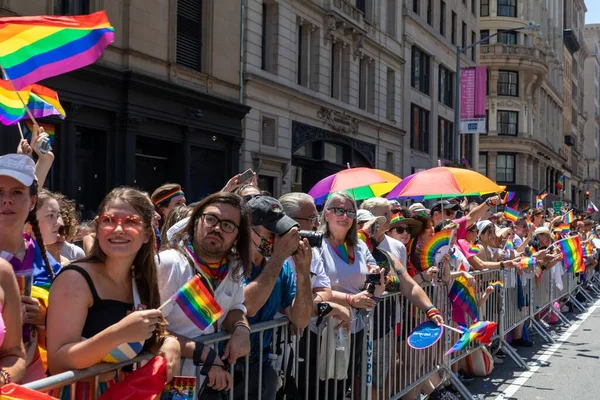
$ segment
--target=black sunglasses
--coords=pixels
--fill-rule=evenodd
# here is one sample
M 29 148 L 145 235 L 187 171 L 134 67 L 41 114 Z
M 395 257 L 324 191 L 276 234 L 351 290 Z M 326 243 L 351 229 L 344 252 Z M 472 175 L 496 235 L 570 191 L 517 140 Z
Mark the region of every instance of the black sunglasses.
M 404 234 L 402 233 L 406 232 L 410 234 L 412 233 L 412 228 L 410 227 L 397 227 L 395 228 L 391 228 L 394 230 L 399 234 Z

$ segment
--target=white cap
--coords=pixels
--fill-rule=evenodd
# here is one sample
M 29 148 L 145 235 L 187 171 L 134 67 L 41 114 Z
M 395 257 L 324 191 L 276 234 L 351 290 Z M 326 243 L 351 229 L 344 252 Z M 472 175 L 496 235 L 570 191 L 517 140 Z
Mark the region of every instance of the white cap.
M 0 157 L 0 176 L 8 176 L 18 181 L 26 186 L 31 186 L 36 177 L 35 176 L 35 163 L 29 156 L 22 154 L 8 154 Z
M 376 223 L 381 224 L 385 222 L 386 218 L 382 216 L 376 217 L 369 211 L 364 209 L 359 209 L 357 212 L 357 222 L 360 223 L 365 223 L 375 219 L 377 220 Z
M 551 235 L 550 229 L 544 226 L 539 226 L 541 227 L 536 228 L 534 232 L 535 237 L 536 236 L 540 234 L 546 234 Z
M 481 220 L 476 223 L 476 224 L 478 231 L 481 233 L 484 229 L 493 224 L 490 220 Z
M 511 230 L 511 228 L 505 227 L 501 227 L 497 225 L 495 227 L 495 233 L 496 237 L 503 237 L 508 234 Z
M 413 213 L 428 212 L 430 211 L 421 203 L 413 203 L 409 208 L 409 212 Z

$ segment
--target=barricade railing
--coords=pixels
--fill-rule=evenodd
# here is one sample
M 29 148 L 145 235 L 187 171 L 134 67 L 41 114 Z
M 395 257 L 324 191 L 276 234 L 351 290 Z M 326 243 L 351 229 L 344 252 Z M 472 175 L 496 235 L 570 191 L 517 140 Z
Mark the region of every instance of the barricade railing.
M 426 320 L 426 315 L 413 305 L 400 292 L 383 295 L 375 309 L 354 313 L 350 335 L 337 322 L 328 317 L 317 327 L 314 318 L 302 335 L 283 318 L 251 325 L 253 352 L 227 367 L 234 381 L 232 390 L 220 398 L 239 399 L 267 398 L 279 389 L 294 394 L 295 398 L 312 399 L 343 400 L 350 394 L 352 399 L 398 399 L 410 393 L 432 388 L 448 378 L 466 399 L 472 396 L 453 371 L 453 365 L 480 348 L 480 344 L 472 344 L 466 349 L 445 357 L 445 353 L 461 336 L 447 328 L 438 343 L 425 350 L 414 350 L 407 345 L 406 338 L 415 327 Z M 579 308 L 586 309 L 574 296 L 582 289 L 577 275 L 569 272 L 560 273 L 561 288 L 556 283 L 557 276 L 546 270 L 540 278 L 524 275 L 517 279 L 517 272 L 512 270 L 471 271 L 476 281 L 475 293 L 479 304 L 479 319 L 498 322 L 498 332 L 493 338 L 500 341 L 506 353 L 521 367 L 527 368 L 527 364 L 505 340 L 506 335 L 521 324 L 529 321 L 545 340 L 552 341 L 551 337 L 536 319 L 543 317 L 545 310 L 556 312 L 562 322 L 569 323 L 568 319 L 553 304 L 558 301 L 571 301 Z M 69 371 L 27 384 L 28 388 L 44 391 L 71 385 L 82 380 L 94 382 L 95 391 L 98 396 L 99 376 L 150 359 L 153 354 L 144 354 L 130 361 L 119 364 L 100 364 L 81 371 Z M 453 324 L 447 285 L 441 282 L 436 285 L 428 284 L 422 288 L 441 312 L 447 324 Z M 224 345 L 231 336 L 226 331 L 195 338 L 222 354 Z M 494 290 L 484 302 L 480 300 L 490 282 L 504 281 L 504 288 Z M 203 387 L 205 378 L 199 372 L 202 367 L 196 367 L 197 389 L 211 390 Z M 598 277 L 589 273 L 587 282 L 598 282 Z M 75 391 L 71 390 L 73 400 Z

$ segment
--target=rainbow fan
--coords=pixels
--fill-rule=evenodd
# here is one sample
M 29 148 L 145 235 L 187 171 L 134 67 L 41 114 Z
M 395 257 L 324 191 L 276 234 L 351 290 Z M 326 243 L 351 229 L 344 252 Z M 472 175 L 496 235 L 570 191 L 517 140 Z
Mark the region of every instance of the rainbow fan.
M 447 231 L 442 231 L 436 234 L 429 239 L 423 247 L 421 251 L 421 255 L 420 259 L 422 268 L 426 269 L 432 266 L 435 262 L 435 255 L 441 248 L 450 244 L 452 232 L 451 230 L 445 230 Z

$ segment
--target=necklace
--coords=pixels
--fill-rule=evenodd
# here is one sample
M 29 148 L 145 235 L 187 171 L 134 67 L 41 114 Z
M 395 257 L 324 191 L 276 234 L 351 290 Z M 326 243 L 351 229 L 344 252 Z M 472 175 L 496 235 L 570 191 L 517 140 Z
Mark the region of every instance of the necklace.
M 205 261 L 198 255 L 190 241 L 187 245 L 186 249 L 188 253 L 194 260 L 200 271 L 205 278 L 210 279 L 211 283 L 215 289 L 225 278 L 229 270 L 229 263 L 226 257 L 222 258 L 220 262 L 216 263 L 209 263 Z

